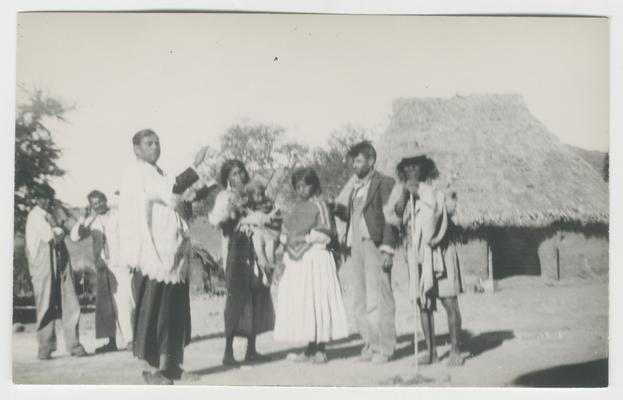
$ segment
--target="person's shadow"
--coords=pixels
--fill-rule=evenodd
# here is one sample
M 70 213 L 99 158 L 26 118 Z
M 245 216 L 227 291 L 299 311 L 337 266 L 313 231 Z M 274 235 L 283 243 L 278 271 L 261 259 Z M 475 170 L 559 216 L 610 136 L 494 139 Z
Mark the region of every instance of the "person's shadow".
M 242 363 L 235 365 L 218 365 L 202 369 L 191 371 L 194 374 L 202 376 L 237 369 L 246 365 L 259 365 L 256 363 L 254 364 Z M 270 359 L 262 363 L 268 363 L 278 361 L 286 358 L 288 354 L 293 352 L 296 353 L 303 352 L 306 348 L 304 345 L 299 347 L 291 348 L 264 354 Z M 330 358 L 343 358 L 349 356 L 349 354 L 360 354 L 358 353 L 352 353 L 358 348 L 360 352 L 362 345 L 348 346 L 343 353 L 342 348 L 338 349 L 328 349 L 327 354 Z M 358 334 L 353 334 L 345 338 L 330 342 L 331 346 L 347 343 L 355 340 L 359 338 Z M 214 334 L 206 335 L 193 338 L 193 341 L 205 340 L 223 336 L 223 333 L 216 333 Z
M 224 338 L 225 336 L 224 332 L 215 332 L 211 333 L 202 335 L 198 335 L 191 338 L 191 343 L 193 343 L 207 340 Z
M 360 355 L 363 348 L 363 343 L 359 343 L 350 346 L 334 348 L 329 348 L 327 351 L 327 355 L 329 359 L 342 359 L 356 357 Z M 331 342 L 332 347 L 336 345 L 347 343 L 360 339 L 360 336 L 358 334 L 354 334 L 346 338 L 339 341 Z M 403 343 L 409 341 L 413 339 L 413 335 L 409 334 L 402 334 L 397 339 L 397 348 Z M 413 347 L 411 344 L 411 354 Z M 398 359 L 395 356 L 394 359 Z M 398 352 L 394 353 L 397 354 Z
M 485 332 L 474 336 L 469 330 L 462 330 L 460 343 L 461 351 L 469 353 L 468 358 L 473 358 L 487 351 L 497 348 L 505 341 L 515 338 L 514 332 L 509 330 L 493 331 Z M 399 348 L 396 352 L 394 359 L 398 359 L 413 355 L 414 351 L 413 344 L 413 335 L 402 335 L 411 341 L 410 345 Z M 435 336 L 436 345 L 441 346 L 449 344 L 450 339 L 448 334 L 444 334 Z M 424 339 L 418 341 L 418 351 L 422 351 L 426 349 L 426 344 Z M 445 359 L 450 353 L 446 353 L 439 358 Z
M 503 342 L 515 338 L 513 331 L 504 330 L 506 331 L 497 331 L 487 332 L 474 336 L 468 331 L 462 331 L 462 336 L 461 341 L 462 351 L 466 351 L 470 353 L 469 358 L 479 355 L 486 351 L 499 347 Z M 359 343 L 342 347 L 335 347 L 340 345 L 358 341 L 361 337 L 357 334 L 353 334 L 345 338 L 331 342 L 327 352 L 328 359 L 344 359 L 360 356 L 363 347 L 363 343 Z M 395 353 L 393 360 L 397 360 L 409 356 L 413 356 L 413 334 L 402 334 L 397 339 L 397 345 L 398 349 Z M 248 364 L 242 363 L 232 366 L 218 365 L 198 370 L 190 371 L 200 376 L 223 372 L 235 369 Z M 288 354 L 293 352 L 298 353 L 305 350 L 305 346 L 301 346 L 265 354 L 270 359 L 266 362 L 278 361 L 286 358 Z M 437 346 L 447 344 L 449 340 L 449 336 L 445 334 L 436 336 Z M 194 338 L 194 340 L 204 340 L 219 337 L 219 333 Z M 425 349 L 425 343 L 423 339 L 418 342 L 418 349 Z M 410 341 L 409 345 L 401 345 Z

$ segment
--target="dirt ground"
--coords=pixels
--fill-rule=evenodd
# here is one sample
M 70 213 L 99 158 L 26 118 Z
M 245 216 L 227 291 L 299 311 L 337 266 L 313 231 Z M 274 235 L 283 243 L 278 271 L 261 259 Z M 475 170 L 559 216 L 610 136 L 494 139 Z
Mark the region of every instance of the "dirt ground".
M 418 385 L 428 386 L 489 387 L 516 386 L 607 386 L 608 364 L 608 285 L 606 276 L 587 279 L 570 279 L 550 284 L 539 278 L 512 278 L 502 281 L 498 292 L 491 294 L 466 293 L 459 298 L 463 320 L 463 348 L 466 359 L 464 367 L 447 368 L 444 358 L 449 348 L 445 313 L 441 310 L 435 316 L 441 363 L 420 367 L 420 375 L 431 380 Z M 329 362 L 325 365 L 296 364 L 286 359 L 288 352 L 302 350 L 301 343 L 274 343 L 271 332 L 258 336 L 258 350 L 272 358 L 270 362 L 233 368 L 223 367 L 221 361 L 224 348 L 223 327 L 224 297 L 201 297 L 192 300 L 193 341 L 186 349 L 185 369 L 197 373 L 201 379 L 181 384 L 220 385 L 370 386 L 414 383 L 404 382 L 413 376 L 413 311 L 408 298 L 404 276 L 394 276 L 394 286 L 397 308 L 398 346 L 395 359 L 381 366 L 356 362 L 355 357 L 360 353 L 361 343 L 354 331 L 349 338 L 330 345 L 328 349 Z M 63 340 L 59 329 L 59 349 L 50 361 L 37 361 L 35 324 L 26 324 L 25 331 L 13 334 L 13 382 L 20 384 L 142 384 L 141 371 L 143 366 L 126 351 L 81 358 L 69 357 L 63 347 Z M 94 340 L 94 313 L 84 313 L 81 321 L 80 332 L 82 341 L 89 352 L 104 342 Z M 241 360 L 245 350 L 245 339 L 235 339 L 235 356 Z M 348 286 L 344 285 L 347 307 L 351 306 Z M 420 353 L 425 349 L 421 334 L 419 340 Z

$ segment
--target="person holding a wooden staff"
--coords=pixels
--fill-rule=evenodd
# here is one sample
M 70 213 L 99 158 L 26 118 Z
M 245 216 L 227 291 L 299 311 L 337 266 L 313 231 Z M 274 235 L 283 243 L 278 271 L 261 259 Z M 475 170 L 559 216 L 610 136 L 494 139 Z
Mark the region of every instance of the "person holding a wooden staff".
M 412 299 L 417 299 L 428 354 L 420 363 L 428 364 L 437 362 L 438 358 L 435 341 L 434 322 L 433 313 L 436 309 L 436 300 L 439 299 L 447 314 L 451 347 L 448 362 L 448 366 L 460 366 L 463 362 L 460 351 L 461 317 L 457 295 L 462 292 L 462 287 L 458 254 L 451 237 L 452 225 L 450 215 L 454 210 L 456 195 L 446 196 L 443 192 L 432 185 L 431 181 L 439 175 L 433 160 L 425 156 L 404 158 L 397 166 L 397 174 L 401 183 L 393 192 L 385 210 L 388 221 L 401 227 L 404 233 L 404 245 L 411 285 Z M 418 268 L 416 277 L 416 264 Z
M 57 349 L 57 342 L 55 330 L 56 321 L 60 316 L 67 352 L 74 357 L 82 357 L 88 355 L 79 339 L 80 305 L 76 293 L 73 272 L 69 253 L 65 241 L 65 232 L 54 216 L 54 203 L 55 193 L 54 189 L 44 182 L 34 188 L 34 196 L 36 204 L 28 214 L 25 231 L 26 248 L 30 272 L 35 298 L 37 319 L 38 359 L 43 360 L 48 360 L 52 358 L 51 354 Z

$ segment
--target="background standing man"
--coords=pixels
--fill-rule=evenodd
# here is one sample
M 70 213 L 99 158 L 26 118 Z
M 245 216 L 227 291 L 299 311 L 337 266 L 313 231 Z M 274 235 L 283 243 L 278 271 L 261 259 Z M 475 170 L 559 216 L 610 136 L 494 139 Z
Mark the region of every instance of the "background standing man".
M 334 207 L 335 214 L 346 222 L 345 246 L 348 252 L 347 261 L 353 272 L 354 310 L 357 326 L 364 342 L 360 360 L 381 363 L 389 361 L 393 356 L 396 343 L 395 316 L 395 304 L 391 283 L 391 270 L 393 263 L 394 248 L 397 240 L 396 228 L 386 223 L 383 208 L 386 204 L 394 185 L 394 179 L 383 175 L 375 170 L 376 152 L 371 143 L 364 141 L 353 146 L 349 151 L 348 156 L 351 160 L 354 174 L 346 184 L 336 200 Z
M 84 214 L 74 226 L 71 232 L 71 239 L 76 242 L 92 236 L 94 261 L 97 274 L 96 321 L 96 339 L 108 338 L 108 343 L 96 349 L 95 354 L 118 350 L 116 339 L 117 326 L 128 349 L 132 349 L 132 331 L 131 316 L 132 312 L 131 281 L 131 271 L 126 267 L 119 265 L 119 236 L 117 211 L 109 208 L 105 194 L 97 190 L 93 190 L 87 197 L 89 204 Z
M 404 246 L 410 282 L 410 292 L 412 301 L 417 302 L 428 353 L 419 363 L 430 364 L 438 361 L 433 314 L 438 298 L 446 312 L 451 346 L 448 358 L 448 366 L 459 366 L 463 364 L 460 347 L 460 340 L 462 320 L 459 307 L 458 296 L 462 291 L 459 254 L 454 243 L 456 239 L 451 216 L 456 206 L 456 196 L 447 197 L 442 190 L 437 189 L 432 183 L 439 173 L 433 160 L 425 155 L 402 159 L 397 168 L 397 174 L 401 182 L 392 193 L 386 211 L 386 218 L 405 231 Z M 415 284 L 416 267 L 419 278 L 417 288 Z
M 34 192 L 36 205 L 28 214 L 25 231 L 26 249 L 29 266 L 29 270 L 32 280 L 35 297 L 37 316 L 38 358 L 44 360 L 51 360 L 51 355 L 57 348 L 56 344 L 55 321 L 60 315 L 62 321 L 63 333 L 66 347 L 71 356 L 81 357 L 88 355 L 84 348 L 79 341 L 79 329 L 80 307 L 75 290 L 74 281 L 69 254 L 64 241 L 64 230 L 59 226 L 51 213 L 55 192 L 49 185 L 44 184 L 37 187 Z

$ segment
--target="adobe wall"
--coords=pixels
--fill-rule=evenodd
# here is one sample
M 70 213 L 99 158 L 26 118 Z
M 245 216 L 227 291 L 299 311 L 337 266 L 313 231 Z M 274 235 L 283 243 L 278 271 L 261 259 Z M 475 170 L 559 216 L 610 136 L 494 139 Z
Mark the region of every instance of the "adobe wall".
M 609 241 L 607 237 L 593 236 L 586 236 L 585 234 L 576 232 L 563 231 L 550 238 L 545 239 L 539 246 L 539 256 L 541 260 L 542 276 L 546 279 L 556 279 L 556 248 L 558 248 L 560 264 L 560 278 L 600 276 L 608 274 L 609 266 Z

